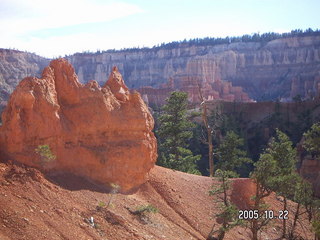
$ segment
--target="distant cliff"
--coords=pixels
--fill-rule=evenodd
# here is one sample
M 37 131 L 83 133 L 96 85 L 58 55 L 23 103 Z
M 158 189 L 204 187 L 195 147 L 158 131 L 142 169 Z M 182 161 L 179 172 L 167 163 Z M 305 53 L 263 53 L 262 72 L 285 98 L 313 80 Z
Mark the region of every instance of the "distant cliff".
M 85 82 L 91 79 L 95 79 L 100 82 L 104 82 L 113 65 L 117 65 L 119 69 L 123 74 L 130 88 L 138 88 L 144 86 L 158 87 L 172 78 L 176 84 L 176 88 L 184 84 L 182 79 L 187 79 L 186 76 L 195 76 L 205 82 L 214 82 L 218 80 L 230 81 L 234 86 L 240 86 L 252 98 L 258 100 L 273 100 L 277 98 L 285 98 L 289 100 L 298 95 L 305 97 L 312 97 L 318 94 L 320 82 L 320 36 L 306 36 L 302 37 L 292 37 L 273 40 L 266 43 L 258 42 L 240 42 L 210 46 L 187 46 L 183 48 L 183 44 L 176 48 L 168 49 L 164 48 L 144 49 L 129 51 L 106 52 L 91 54 L 74 54 L 68 58 L 75 68 L 80 80 Z
M 8 99 L 10 94 L 18 84 L 20 80 L 28 76 L 40 76 L 43 69 L 49 62 L 49 60 L 31 53 L 24 52 L 15 50 L 0 49 L 0 109 L 1 111 L 1 106 L 5 105 Z
M 100 84 L 105 82 L 114 65 L 118 66 L 129 88 L 139 88 L 147 86 L 157 88 L 173 82 L 173 89 L 188 89 L 192 92 L 196 92 L 195 82 L 205 87 L 211 85 L 211 87 L 222 86 L 220 90 L 214 89 L 209 95 L 216 96 L 218 91 L 220 98 L 230 100 L 237 99 L 246 101 L 250 98 L 257 100 L 273 100 L 277 99 L 290 100 L 294 97 L 299 95 L 303 98 L 312 98 L 318 95 L 320 88 L 320 34 L 312 36 L 298 36 L 276 39 L 271 41 L 243 42 L 235 42 L 212 45 L 198 44 L 186 44 L 182 43 L 171 47 L 162 46 L 149 49 L 134 49 L 93 53 L 79 53 L 67 57 L 74 67 L 81 82 L 87 82 L 93 79 L 97 80 Z M 40 76 L 43 67 L 47 65 L 49 61 L 34 54 L 11 50 L 0 49 L 0 101 L 6 100 L 20 79 L 30 75 Z M 229 86 L 224 91 L 223 86 Z

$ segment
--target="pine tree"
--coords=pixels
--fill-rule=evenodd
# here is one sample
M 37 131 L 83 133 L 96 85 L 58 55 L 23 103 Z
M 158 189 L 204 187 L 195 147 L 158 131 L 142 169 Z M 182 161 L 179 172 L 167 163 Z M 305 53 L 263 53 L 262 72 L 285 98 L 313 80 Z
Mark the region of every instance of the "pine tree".
M 261 154 L 259 160 L 255 164 L 255 168 L 251 175 L 251 177 L 256 184 L 256 192 L 253 197 L 254 203 L 253 209 L 262 212 L 268 209 L 263 199 L 271 194 L 274 186 L 273 178 L 276 176 L 276 172 L 277 166 L 276 162 L 270 154 L 265 152 Z M 261 218 L 257 219 L 252 219 L 249 223 L 249 227 L 252 233 L 252 240 L 258 240 L 258 233 L 262 228 L 268 224 L 269 220 L 268 218 Z
M 209 236 L 212 240 L 217 233 L 217 240 L 223 240 L 227 231 L 234 227 L 242 224 L 242 221 L 238 219 L 238 209 L 235 205 L 231 203 L 230 198 L 228 194 L 231 189 L 231 182 L 229 178 L 233 178 L 239 175 L 234 171 L 245 163 L 251 162 L 251 159 L 245 157 L 247 153 L 239 148 L 243 145 L 243 139 L 239 138 L 235 133 L 230 131 L 227 134 L 224 140 L 217 149 L 219 158 L 218 167 L 215 173 L 215 177 L 217 177 L 220 184 L 219 186 L 213 185 L 212 190 L 208 192 L 211 195 L 216 195 L 218 199 L 221 203 L 221 210 L 216 216 L 222 219 L 222 223 L 219 229 L 215 231 L 214 226 Z
M 252 162 L 251 159 L 247 158 L 246 155 L 247 155 L 246 151 L 242 150 L 241 148 L 244 144 L 244 140 L 232 131 L 228 131 L 223 141 L 220 145 L 217 150 L 218 161 L 217 168 L 228 171 L 234 171 L 244 164 Z
M 187 109 L 187 93 L 175 91 L 171 93 L 170 97 L 165 101 L 167 102 L 162 108 L 162 112 L 159 118 L 159 128 L 157 132 L 159 139 L 159 159 L 158 164 L 162 166 L 186 172 L 199 174 L 195 163 L 200 159 L 200 155 L 193 156 L 192 152 L 188 148 L 188 142 L 192 137 L 192 129 L 195 125 L 190 121 L 188 120 Z
M 313 157 L 318 160 L 320 159 L 320 122 L 313 124 L 310 130 L 303 134 L 304 138 L 304 141 L 303 146 L 312 156 Z M 320 239 L 320 201 L 317 199 L 313 199 L 310 204 L 308 210 L 309 216 L 309 220 L 311 220 L 312 226 L 312 228 L 315 234 L 315 238 L 316 240 Z
M 271 139 L 267 149 L 261 155 L 259 160 L 255 165 L 255 169 L 252 175 L 252 177 L 255 181 L 257 185 L 256 196 L 254 196 L 255 200 L 255 205 L 254 209 L 260 209 L 261 207 L 262 199 L 267 196 L 273 191 L 284 197 L 283 206 L 283 211 L 287 211 L 287 198 L 294 198 L 294 194 L 299 175 L 295 174 L 297 156 L 296 149 L 292 147 L 292 143 L 287 135 L 277 129 L 276 132 L 276 137 Z M 256 221 L 251 227 L 253 235 L 253 239 L 256 240 L 258 231 L 262 225 Z M 282 236 L 283 238 L 287 237 L 287 219 L 283 217 L 283 223 Z
M 292 199 L 297 203 L 295 209 L 293 222 L 291 228 L 290 230 L 289 228 L 288 235 L 289 239 L 295 239 L 296 235 L 295 236 L 295 231 L 299 218 L 302 214 L 306 213 L 308 209 L 312 206 L 313 202 L 312 193 L 313 195 L 312 187 L 310 183 L 305 180 L 300 176 L 297 174 L 295 174 L 295 181 L 293 184 L 294 186 L 293 197 Z M 303 205 L 306 210 L 303 213 L 302 209 Z
M 275 161 L 277 165 L 276 175 L 273 180 L 274 184 L 273 190 L 284 197 L 283 206 L 283 211 L 287 211 L 287 200 L 290 196 L 294 190 L 295 182 L 295 178 L 294 171 L 296 170 L 297 154 L 296 149 L 292 147 L 292 143 L 287 135 L 277 129 L 276 132 L 276 138 L 273 138 L 269 144 L 267 151 Z M 287 219 L 283 217 L 283 230 L 282 237 L 285 238 L 287 233 L 286 229 L 286 225 Z
M 318 158 L 320 157 L 320 121 L 319 123 L 313 124 L 310 130 L 305 133 L 304 133 L 303 137 L 304 135 L 305 140 L 303 145 L 306 150 L 311 153 L 313 157 Z
M 236 173 L 232 171 L 227 171 L 219 169 L 215 171 L 215 176 L 221 184 L 217 186 L 218 185 L 212 185 L 212 190 L 210 190 L 208 194 L 217 196 L 218 202 L 220 202 L 220 207 L 221 211 L 215 216 L 222 220 L 222 223 L 218 230 L 214 230 L 214 225 L 207 239 L 216 239 L 220 240 L 224 239 L 226 232 L 235 227 L 244 223 L 238 217 L 238 208 L 230 201 L 230 197 L 228 194 L 232 188 L 230 178 L 236 177 Z M 217 237 L 214 236 L 217 235 Z

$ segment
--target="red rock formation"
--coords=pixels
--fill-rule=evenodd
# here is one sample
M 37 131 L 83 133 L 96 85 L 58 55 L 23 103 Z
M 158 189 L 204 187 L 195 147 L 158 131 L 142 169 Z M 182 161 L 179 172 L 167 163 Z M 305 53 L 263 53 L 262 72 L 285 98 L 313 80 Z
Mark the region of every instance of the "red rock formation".
M 234 179 L 233 183 L 232 181 L 231 201 L 241 210 L 250 209 L 254 206 L 254 202 L 252 198 L 252 196 L 256 196 L 256 184 L 252 179 L 246 178 L 237 178 L 239 179 Z
M 314 192 L 316 196 L 320 197 L 320 161 L 317 160 L 310 157 L 311 158 L 304 158 L 302 161 L 301 168 L 300 166 L 299 172 L 301 176 L 312 184 Z
M 49 66 L 44 69 L 41 79 L 28 77 L 21 81 L 11 96 L 7 106 L 2 115 L 3 124 L 0 130 L 0 144 L 1 156 L 50 171 L 57 170 L 65 171 L 89 178 L 97 182 L 105 184 L 115 183 L 121 186 L 122 191 L 126 191 L 136 187 L 146 181 L 146 175 L 153 166 L 156 160 L 156 140 L 152 132 L 154 121 L 138 92 L 130 93 L 117 69 L 114 68 L 106 84 L 101 88 L 96 81 L 91 81 L 85 85 L 79 83 L 73 68 L 65 59 L 59 59 L 51 62 Z M 55 161 L 45 164 L 41 163 L 39 157 L 35 152 L 35 148 L 40 145 L 49 145 L 53 153 L 57 157 Z
M 314 158 L 313 159 L 311 155 L 307 155 L 307 153 L 303 146 L 305 140 L 304 136 L 297 145 L 297 150 L 299 158 L 299 163 L 300 167 L 299 170 L 299 174 L 305 179 L 312 184 L 313 189 L 314 193 L 317 197 L 320 197 L 320 162 L 318 159 Z

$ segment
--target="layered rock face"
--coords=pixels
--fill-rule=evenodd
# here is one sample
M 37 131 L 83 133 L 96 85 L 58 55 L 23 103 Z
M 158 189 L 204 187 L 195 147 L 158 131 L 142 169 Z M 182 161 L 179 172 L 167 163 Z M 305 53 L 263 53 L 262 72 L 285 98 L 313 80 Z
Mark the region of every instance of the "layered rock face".
M 96 81 L 91 81 L 84 85 L 79 82 L 73 68 L 66 60 L 59 59 L 51 62 L 49 66 L 44 69 L 41 79 L 28 77 L 21 81 L 11 96 L 7 106 L 2 115 L 3 124 L 0 130 L 0 140 L 1 156 L 50 171 L 64 171 L 83 176 L 100 183 L 105 184 L 113 183 L 120 185 L 122 191 L 127 191 L 141 185 L 146 179 L 146 175 L 153 166 L 156 160 L 156 140 L 152 132 L 154 121 L 138 92 L 130 93 L 117 69 L 113 68 L 108 80 L 101 88 Z M 40 145 L 49 145 L 57 160 L 44 164 L 34 150 Z
M 320 161 L 310 158 L 304 158 L 303 160 L 302 158 L 302 163 L 299 171 L 300 175 L 311 183 L 313 187 L 315 195 L 319 197 L 320 197 Z
M 169 49 L 161 48 L 108 52 L 92 54 L 75 54 L 68 58 L 74 66 L 81 82 L 85 82 L 91 79 L 95 79 L 99 82 L 104 80 L 114 64 L 117 65 L 124 76 L 130 88 L 138 88 L 147 86 L 158 88 L 172 79 L 177 82 L 189 81 L 183 76 L 194 77 L 212 85 L 219 80 L 230 82 L 236 87 L 242 87 L 245 93 L 248 93 L 249 97 L 255 100 L 274 100 L 278 98 L 289 100 L 298 95 L 307 98 L 311 98 L 318 95 L 320 88 L 320 36 L 307 36 L 303 37 L 292 37 L 274 40 L 269 42 L 242 42 L 209 46 L 183 46 Z
M 219 79 L 212 83 L 209 81 L 203 81 L 202 77 L 190 76 L 185 75 L 173 78 L 170 78 L 167 84 L 163 84 L 159 87 L 155 88 L 148 86 L 137 89 L 138 92 L 140 92 L 145 102 L 153 106 L 160 106 L 166 103 L 165 99 L 169 97 L 170 93 L 177 90 L 189 93 L 188 94 L 188 98 L 189 102 L 194 103 L 200 103 L 200 90 L 205 100 L 221 100 L 229 102 L 253 102 L 253 100 L 249 98 L 248 94 L 243 91 L 242 87 L 233 87 L 231 82 L 222 81 Z
M 178 87 L 185 86 L 190 78 L 200 79 L 204 86 L 210 84 L 213 88 L 212 96 L 220 91 L 213 86 L 217 81 L 229 82 L 235 87 L 242 87 L 242 91 L 248 94 L 251 99 L 258 100 L 273 100 L 277 99 L 289 100 L 298 95 L 304 98 L 312 98 L 319 95 L 320 87 L 320 36 L 299 36 L 279 39 L 267 42 L 237 42 L 237 43 L 201 46 L 197 45 L 189 46 L 182 44 L 178 47 L 171 48 L 161 47 L 146 49 L 111 51 L 99 53 L 85 53 L 72 55 L 67 58 L 74 66 L 80 82 L 85 83 L 93 79 L 103 85 L 114 65 L 118 66 L 124 77 L 128 86 L 135 89 L 147 86 L 158 89 L 172 78 Z M 47 65 L 48 60 L 32 54 L 11 50 L 0 49 L 0 101 L 6 101 L 9 95 L 15 87 L 20 79 L 26 76 L 37 75 L 42 68 Z M 166 89 L 155 91 L 160 97 Z M 232 95 L 220 98 L 233 99 Z M 194 85 L 189 85 L 190 89 L 195 88 Z

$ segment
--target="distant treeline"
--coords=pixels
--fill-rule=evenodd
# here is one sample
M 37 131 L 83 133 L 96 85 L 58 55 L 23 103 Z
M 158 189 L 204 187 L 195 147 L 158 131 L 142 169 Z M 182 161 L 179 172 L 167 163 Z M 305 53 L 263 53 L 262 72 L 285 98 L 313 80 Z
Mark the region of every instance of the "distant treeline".
M 112 53 L 121 51 L 122 52 L 129 52 L 144 51 L 164 49 L 172 49 L 180 47 L 201 46 L 212 46 L 222 44 L 228 44 L 240 42 L 257 42 L 266 43 L 273 40 L 277 39 L 300 36 L 298 37 L 311 36 L 320 36 L 320 29 L 314 29 L 309 28 L 305 30 L 299 29 L 293 30 L 290 32 L 284 33 L 280 33 L 270 32 L 261 34 L 259 33 L 255 33 L 250 35 L 248 34 L 242 36 L 232 37 L 217 38 L 211 37 L 199 38 L 191 39 L 187 40 L 185 39 L 181 41 L 175 41 L 168 43 L 164 43 L 154 46 L 151 48 L 145 47 L 141 48 L 139 47 L 129 48 L 125 48 L 118 50 L 114 49 L 110 49 L 105 51 L 98 51 L 94 53 L 89 51 L 85 51 L 81 53 L 75 53 L 78 55 L 94 54 L 107 53 Z

